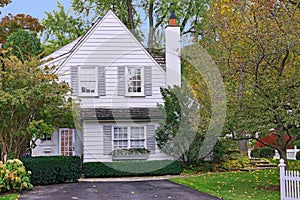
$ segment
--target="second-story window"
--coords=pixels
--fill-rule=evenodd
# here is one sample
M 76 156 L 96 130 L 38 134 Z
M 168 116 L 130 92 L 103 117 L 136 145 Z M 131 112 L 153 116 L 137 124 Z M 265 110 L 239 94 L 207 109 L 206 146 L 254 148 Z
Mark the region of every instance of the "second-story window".
M 93 67 L 81 66 L 79 70 L 79 95 L 82 96 L 97 96 L 97 87 L 98 83 L 97 76 L 97 67 Z
M 143 67 L 126 67 L 126 72 L 125 70 L 126 76 L 125 74 L 126 80 L 126 94 L 129 96 L 143 96 L 144 94 L 144 72 Z

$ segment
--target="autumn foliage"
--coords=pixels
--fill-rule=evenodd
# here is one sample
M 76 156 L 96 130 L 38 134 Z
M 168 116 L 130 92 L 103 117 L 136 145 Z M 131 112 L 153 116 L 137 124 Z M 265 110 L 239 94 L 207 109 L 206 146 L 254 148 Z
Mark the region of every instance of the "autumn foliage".
M 42 24 L 39 23 L 38 19 L 31 16 L 30 15 L 20 14 L 15 15 L 9 14 L 8 15 L 2 18 L 0 22 L 0 41 L 3 45 L 10 34 L 17 31 L 18 30 L 23 29 L 28 30 L 32 32 L 36 32 L 36 33 L 40 31 L 44 28 Z
M 258 141 L 257 140 L 256 146 L 260 148 L 265 147 L 265 146 L 262 142 L 264 142 L 266 144 L 274 146 L 278 146 L 277 141 L 278 134 L 274 133 L 271 134 L 266 136 L 259 139 L 261 141 L 263 141 L 261 142 Z M 284 141 L 286 142 L 288 141 L 290 137 L 287 135 L 284 136 Z M 293 148 L 292 145 L 288 148 Z

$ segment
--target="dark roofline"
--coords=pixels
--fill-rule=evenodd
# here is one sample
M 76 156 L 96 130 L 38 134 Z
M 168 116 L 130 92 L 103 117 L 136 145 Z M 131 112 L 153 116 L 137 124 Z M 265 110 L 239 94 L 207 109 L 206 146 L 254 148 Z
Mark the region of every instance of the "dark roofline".
M 160 113 L 158 108 L 112 108 L 82 108 L 80 111 L 82 121 L 83 120 L 89 120 L 110 121 L 128 120 L 139 121 L 146 121 L 157 120 L 161 120 L 164 118 L 163 117 Z

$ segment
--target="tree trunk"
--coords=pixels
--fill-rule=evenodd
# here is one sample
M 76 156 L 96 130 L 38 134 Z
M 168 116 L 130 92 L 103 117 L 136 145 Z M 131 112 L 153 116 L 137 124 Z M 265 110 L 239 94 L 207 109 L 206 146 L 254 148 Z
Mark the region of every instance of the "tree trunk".
M 288 163 L 287 154 L 287 150 L 285 149 L 283 149 L 279 151 L 278 152 L 280 156 L 280 159 L 283 159 L 286 165 L 286 169 L 288 169 Z
M 132 0 L 127 0 L 128 16 L 128 20 L 130 27 L 131 32 L 134 34 L 135 34 L 135 29 L 133 17 L 133 13 Z
M 154 23 L 153 14 L 154 6 L 153 2 L 151 3 L 150 1 L 149 5 L 148 16 L 149 16 L 148 21 L 149 19 L 149 28 L 148 43 L 148 48 L 150 53 L 152 53 L 153 48 L 154 36 Z
M 242 63 L 241 68 L 239 71 L 238 93 L 237 96 L 239 101 L 242 101 L 244 93 L 245 81 L 245 73 L 244 68 L 245 68 L 243 64 Z M 248 151 L 247 140 L 238 140 L 238 147 L 240 151 L 243 155 L 247 155 L 248 153 Z M 243 131 L 241 129 L 242 137 L 244 137 Z M 237 131 L 239 131 L 238 129 Z
M 7 148 L 5 143 L 1 141 L 2 145 L 1 150 L 2 155 L 1 153 L 1 159 L 3 163 L 6 163 L 7 159 L 8 151 L 7 153 Z

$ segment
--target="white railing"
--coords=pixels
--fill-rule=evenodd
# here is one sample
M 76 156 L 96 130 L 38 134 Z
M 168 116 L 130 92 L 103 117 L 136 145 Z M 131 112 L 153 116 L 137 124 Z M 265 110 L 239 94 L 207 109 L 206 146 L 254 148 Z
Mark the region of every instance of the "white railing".
M 296 145 L 294 148 L 295 149 L 287 149 L 287 158 L 290 160 L 296 160 L 296 155 L 298 151 L 299 153 L 300 149 L 297 149 Z M 277 150 L 273 150 L 275 151 L 275 155 L 274 158 L 276 159 L 280 159 L 280 156 Z M 249 149 L 248 152 L 249 159 L 250 158 L 250 154 L 252 149 Z
M 280 192 L 281 200 L 299 200 L 300 198 L 300 180 L 299 171 L 295 171 L 285 170 L 286 164 L 285 164 L 283 159 L 280 159 L 280 165 L 279 163 L 280 171 Z
M 296 145 L 294 148 L 295 149 L 287 149 L 287 158 L 290 160 L 296 160 L 296 155 L 299 150 L 300 152 L 300 149 L 297 149 Z M 274 158 L 278 159 L 280 158 L 279 154 L 275 149 L 275 154 Z

